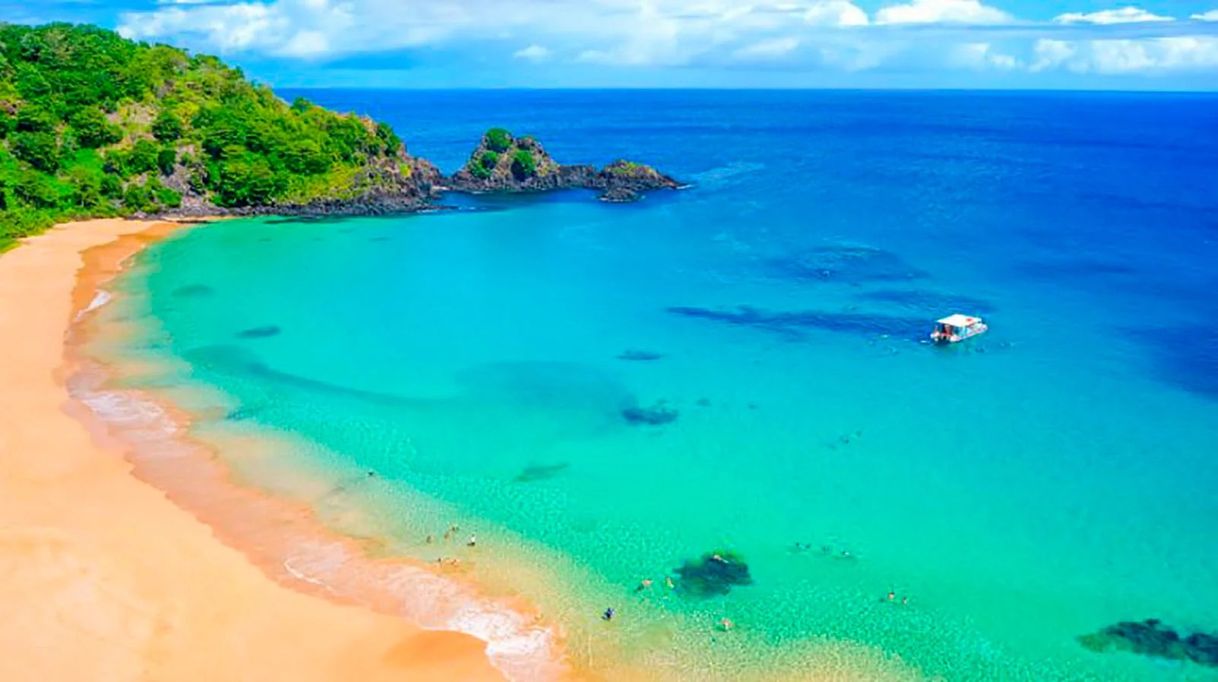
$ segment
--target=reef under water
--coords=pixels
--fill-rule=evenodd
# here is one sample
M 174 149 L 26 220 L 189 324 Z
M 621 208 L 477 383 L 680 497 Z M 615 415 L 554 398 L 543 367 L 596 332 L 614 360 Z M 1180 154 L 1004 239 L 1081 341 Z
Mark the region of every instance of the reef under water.
M 178 287 L 171 292 L 174 297 L 188 298 L 207 296 L 215 293 L 214 288 L 204 284 L 191 284 Z
M 679 414 L 677 410 L 667 407 L 665 401 L 659 401 L 651 407 L 633 406 L 621 409 L 621 415 L 628 423 L 638 425 L 661 425 L 673 422 L 678 418 Z
M 687 560 L 674 571 L 678 575 L 677 588 L 681 593 L 697 598 L 705 598 L 727 595 L 733 587 L 753 584 L 748 565 L 739 554 L 728 551 L 705 552 L 698 560 Z
M 625 361 L 642 361 L 642 362 L 659 360 L 663 358 L 664 354 L 649 351 L 629 349 L 617 355 L 617 359 Z
M 524 483 L 544 480 L 553 478 L 569 468 L 571 463 L 563 462 L 563 463 L 544 465 L 530 465 L 526 467 L 512 479 L 513 481 Z
M 279 335 L 282 331 L 281 328 L 275 325 L 265 325 L 246 329 L 239 331 L 236 336 L 243 339 L 252 339 L 267 338 Z
M 803 252 L 766 261 L 770 270 L 780 275 L 800 280 L 829 281 L 848 283 L 903 281 L 926 278 L 928 273 L 911 265 L 895 253 L 874 247 L 845 245 L 831 245 L 814 248 Z
M 1124 621 L 1104 628 L 1096 633 L 1080 636 L 1079 640 L 1082 645 L 1094 651 L 1101 652 L 1113 649 L 1123 650 L 1147 656 L 1176 660 L 1188 660 L 1208 667 L 1218 667 L 1218 635 L 1198 632 L 1183 637 L 1178 631 L 1166 626 L 1159 619 L 1149 619 L 1142 621 Z

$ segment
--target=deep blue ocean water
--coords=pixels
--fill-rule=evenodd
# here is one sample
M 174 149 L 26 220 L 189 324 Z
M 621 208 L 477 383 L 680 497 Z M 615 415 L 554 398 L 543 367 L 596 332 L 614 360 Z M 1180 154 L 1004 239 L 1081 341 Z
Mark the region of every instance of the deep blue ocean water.
M 478 533 L 477 573 L 502 590 L 526 595 L 567 628 L 580 663 L 613 671 L 595 652 L 613 648 L 635 662 L 688 676 L 755 677 L 766 665 L 850 669 L 861 661 L 948 679 L 1212 679 L 1215 668 L 1113 651 L 1091 652 L 1076 639 L 1118 621 L 1160 618 L 1183 632 L 1218 631 L 1218 161 L 1218 96 L 1172 94 L 872 92 L 410 92 L 330 90 L 280 93 L 390 121 L 414 152 L 452 172 L 492 124 L 537 137 L 561 163 L 644 160 L 692 185 L 625 206 L 600 204 L 583 191 L 540 197 L 448 197 L 458 210 L 415 216 L 324 221 L 241 220 L 187 232 L 149 249 L 122 284 L 128 295 L 114 312 L 144 319 L 149 334 L 122 347 L 124 355 L 186 360 L 150 382 L 213 388 L 226 408 L 198 432 L 269 429 L 299 439 L 285 456 L 346 476 L 370 468 L 386 483 L 314 499 L 322 517 L 345 532 L 386 536 L 399 554 L 435 558 L 422 537 L 455 522 Z M 705 553 L 727 550 L 747 560 L 752 583 L 697 597 L 675 569 Z M 924 343 L 933 320 L 952 311 L 986 315 L 991 333 L 949 350 Z M 622 417 L 631 406 L 673 410 L 674 422 L 646 426 Z M 373 507 L 374 529 L 350 521 L 343 505 Z M 610 604 L 621 614 L 609 628 L 597 616 Z M 730 634 L 713 629 L 725 615 L 738 625 Z M 658 355 L 650 360 L 620 359 L 629 350 Z

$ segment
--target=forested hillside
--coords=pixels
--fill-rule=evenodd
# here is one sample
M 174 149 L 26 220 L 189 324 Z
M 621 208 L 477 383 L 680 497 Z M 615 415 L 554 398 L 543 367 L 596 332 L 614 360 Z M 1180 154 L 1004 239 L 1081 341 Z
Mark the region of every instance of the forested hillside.
M 333 113 L 301 99 L 289 104 L 278 99 L 268 87 L 252 84 L 238 71 L 209 56 L 195 55 L 167 46 L 136 43 L 96 27 L 57 24 L 39 27 L 0 24 L 0 244 L 60 220 L 75 217 L 125 215 L 175 210 L 239 209 L 262 206 L 282 207 L 358 199 L 363 196 L 392 196 L 401 204 L 426 200 L 435 171 L 428 163 L 407 156 L 402 142 L 388 125 L 357 116 Z

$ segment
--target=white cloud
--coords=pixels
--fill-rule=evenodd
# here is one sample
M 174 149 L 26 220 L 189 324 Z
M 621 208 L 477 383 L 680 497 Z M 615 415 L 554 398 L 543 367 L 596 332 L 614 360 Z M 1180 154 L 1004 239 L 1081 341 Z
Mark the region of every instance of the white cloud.
M 1198 21 L 1209 22 L 1218 22 L 1218 8 L 1210 11 L 1191 15 L 1191 19 Z
M 876 15 L 876 24 L 922 24 L 945 23 L 970 24 L 997 24 L 1013 22 L 1013 17 L 1002 10 L 982 4 L 979 0 L 913 0 L 907 4 L 892 5 L 879 10 Z
M 513 53 L 513 58 L 536 62 L 544 61 L 550 57 L 551 51 L 542 45 L 532 44 Z
M 781 37 L 760 41 L 733 51 L 733 55 L 736 59 L 745 61 L 756 60 L 771 60 L 785 56 L 799 47 L 800 41 L 793 37 Z
M 805 23 L 817 26 L 863 26 L 869 23 L 867 13 L 851 2 L 839 0 L 826 0 L 819 2 L 814 2 L 805 11 L 803 16 Z
M 1200 71 L 1210 66 L 1215 37 L 1192 22 L 1173 22 L 1135 7 L 1060 15 L 1054 22 L 1073 26 L 1067 32 L 1059 26 L 1019 20 L 984 0 L 890 0 L 871 16 L 851 0 L 580 0 L 514 0 L 508 12 L 499 0 L 160 0 L 161 6 L 121 14 L 120 33 L 144 40 L 163 40 L 211 52 L 316 60 L 429 47 L 439 49 L 429 53 L 460 60 L 463 50 L 537 63 L 567 61 L 620 67 L 695 66 L 715 68 L 732 63 L 775 63 L 797 70 L 859 71 L 897 65 L 904 71 L 966 70 L 1122 74 L 1155 74 Z M 1135 35 L 1115 24 L 1160 21 L 1155 36 Z M 1218 10 L 1192 16 L 1197 22 L 1218 18 Z
M 1127 6 L 1122 8 L 1098 11 L 1089 13 L 1065 13 L 1054 18 L 1054 22 L 1068 24 L 1085 23 L 1102 25 L 1175 21 L 1172 17 L 1156 15 L 1143 9 L 1132 6 Z
M 984 42 L 973 42 L 960 45 L 955 48 L 950 56 L 951 63 L 955 66 L 977 70 L 993 70 L 1009 71 L 1022 67 L 1022 62 L 1014 56 L 996 51 L 990 43 Z
M 1133 39 L 1110 39 L 1079 41 L 1039 40 L 1035 46 L 1036 60 L 1030 69 L 1034 71 L 1064 69 L 1081 74 L 1092 73 L 1104 75 L 1151 75 L 1169 72 L 1203 71 L 1218 68 L 1218 36 L 1199 35 Z

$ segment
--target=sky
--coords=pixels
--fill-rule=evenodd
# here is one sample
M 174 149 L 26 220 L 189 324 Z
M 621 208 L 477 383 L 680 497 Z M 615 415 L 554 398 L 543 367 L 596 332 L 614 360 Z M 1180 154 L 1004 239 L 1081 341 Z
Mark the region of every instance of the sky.
M 91 23 L 115 29 L 125 36 L 219 55 L 258 79 L 284 87 L 483 88 L 562 87 L 979 88 L 1162 90 L 1218 90 L 1218 0 L 1140 0 L 1134 4 L 1101 0 L 23 0 L 0 0 L 0 21 L 32 24 L 59 21 Z

